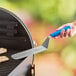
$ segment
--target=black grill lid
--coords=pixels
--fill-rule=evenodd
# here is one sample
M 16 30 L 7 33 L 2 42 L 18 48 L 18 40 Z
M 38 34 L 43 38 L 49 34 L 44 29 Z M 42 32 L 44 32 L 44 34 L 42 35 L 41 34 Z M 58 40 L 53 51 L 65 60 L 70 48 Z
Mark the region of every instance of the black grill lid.
M 16 15 L 5 9 L 1 8 L 0 9 L 0 47 L 7 48 L 8 52 L 4 54 L 1 54 L 0 56 L 6 56 L 10 58 L 10 60 L 6 62 L 0 63 L 0 76 L 7 76 L 18 64 L 22 62 L 23 58 L 22 60 L 15 60 L 11 59 L 11 55 L 20 51 L 21 51 L 32 48 L 33 46 L 33 41 L 29 32 L 27 28 L 24 24 Z M 32 75 L 30 73 L 30 71 L 28 72 L 29 74 L 28 76 Z M 33 55 L 31 58 L 33 62 Z M 30 64 L 27 65 L 29 65 L 33 63 L 30 61 Z

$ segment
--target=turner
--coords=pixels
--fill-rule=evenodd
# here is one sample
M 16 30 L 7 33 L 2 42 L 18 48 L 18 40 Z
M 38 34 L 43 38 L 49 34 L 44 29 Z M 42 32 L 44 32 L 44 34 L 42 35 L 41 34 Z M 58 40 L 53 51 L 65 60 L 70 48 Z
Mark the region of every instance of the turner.
M 36 47 L 31 49 L 25 50 L 22 52 L 17 53 L 12 55 L 12 58 L 15 59 L 21 59 L 26 57 L 30 55 L 31 55 L 42 52 L 46 50 L 47 50 L 50 38 L 51 37 L 47 37 L 46 39 L 41 46 Z
M 21 52 L 14 54 L 11 56 L 13 59 L 21 59 L 26 57 L 32 54 L 34 54 L 42 52 L 46 50 L 47 50 L 50 38 L 53 37 L 59 36 L 62 30 L 65 29 L 63 30 L 67 31 L 67 29 L 71 29 L 71 26 L 66 26 L 61 29 L 54 32 L 49 35 L 51 36 L 48 36 L 41 46 L 36 47 L 31 49 L 25 50 Z
M 66 31 L 67 29 L 71 29 L 71 27 L 70 26 L 67 26 L 63 28 L 52 33 L 52 34 L 50 34 L 50 37 L 47 37 L 46 39 L 42 45 L 35 48 L 33 48 L 28 50 L 25 50 L 25 51 L 12 55 L 12 57 L 13 59 L 21 59 L 21 58 L 24 58 L 24 57 L 29 56 L 20 64 L 8 76 L 20 76 L 20 75 L 25 74 L 25 76 L 27 76 L 26 74 L 27 74 L 28 68 L 30 65 L 27 64 L 33 64 L 31 63 L 31 59 L 30 59 L 32 56 L 31 55 L 34 54 L 44 51 L 48 48 L 49 39 L 50 39 L 50 37 L 55 37 L 57 36 L 60 35 L 61 31 L 64 29 Z M 24 76 L 24 75 L 23 76 Z

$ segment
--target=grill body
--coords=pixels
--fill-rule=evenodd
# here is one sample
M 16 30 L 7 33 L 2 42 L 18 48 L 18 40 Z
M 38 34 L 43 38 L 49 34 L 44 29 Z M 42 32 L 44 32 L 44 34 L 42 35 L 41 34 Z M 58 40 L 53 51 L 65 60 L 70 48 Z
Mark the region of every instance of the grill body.
M 8 51 L 6 52 L 8 53 L 2 54 L 0 56 L 6 56 L 10 58 L 10 60 L 6 62 L 0 63 L 0 76 L 8 76 L 9 73 L 14 69 L 15 69 L 16 66 L 20 64 L 23 60 L 24 59 L 18 60 L 13 60 L 11 57 L 11 55 L 21 51 L 29 49 L 33 47 L 34 47 L 32 38 L 27 28 L 24 24 L 16 15 L 9 11 L 5 9 L 1 8 L 0 9 L 0 47 L 7 48 Z M 30 68 L 27 73 L 28 74 L 23 76 L 31 76 L 31 73 Z M 33 60 L 33 56 L 32 55 L 30 63 L 28 63 L 28 65 L 32 64 Z M 30 67 L 31 69 L 31 66 Z

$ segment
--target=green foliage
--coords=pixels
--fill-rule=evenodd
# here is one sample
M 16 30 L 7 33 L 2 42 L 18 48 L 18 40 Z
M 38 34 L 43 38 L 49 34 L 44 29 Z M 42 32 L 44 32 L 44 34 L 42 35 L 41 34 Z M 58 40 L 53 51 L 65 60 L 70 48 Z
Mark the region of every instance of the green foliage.
M 74 37 L 73 39 L 72 37 L 70 44 L 63 49 L 61 53 L 61 57 L 65 64 L 70 68 L 74 69 L 76 66 L 76 37 Z
M 36 19 L 37 19 L 47 22 L 51 23 L 55 25 L 60 25 L 67 22 L 74 21 L 72 20 L 76 19 L 75 13 L 76 11 L 76 7 L 75 9 L 76 4 L 75 6 L 76 0 L 8 0 L 6 1 L 10 1 L 9 2 L 14 4 L 20 8 L 27 10 L 32 13 L 32 14 L 35 18 Z
M 73 72 L 70 70 L 64 70 L 59 73 L 62 73 L 58 76 L 74 76 Z

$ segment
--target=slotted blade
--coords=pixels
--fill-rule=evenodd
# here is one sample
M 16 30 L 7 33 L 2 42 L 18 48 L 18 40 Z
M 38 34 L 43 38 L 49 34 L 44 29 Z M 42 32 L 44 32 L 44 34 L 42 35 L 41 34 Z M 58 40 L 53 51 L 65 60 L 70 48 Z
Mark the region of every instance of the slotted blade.
M 25 51 L 14 54 L 11 56 L 13 59 L 21 59 L 33 54 L 39 53 L 47 50 L 50 38 L 51 37 L 47 37 L 46 39 L 41 46 L 36 47 L 31 49 L 25 50 Z
M 22 60 L 24 61 L 20 63 L 8 76 L 29 76 L 28 73 L 29 75 L 29 70 L 31 66 L 33 58 L 32 54 L 31 56 L 29 56 L 24 60 Z

